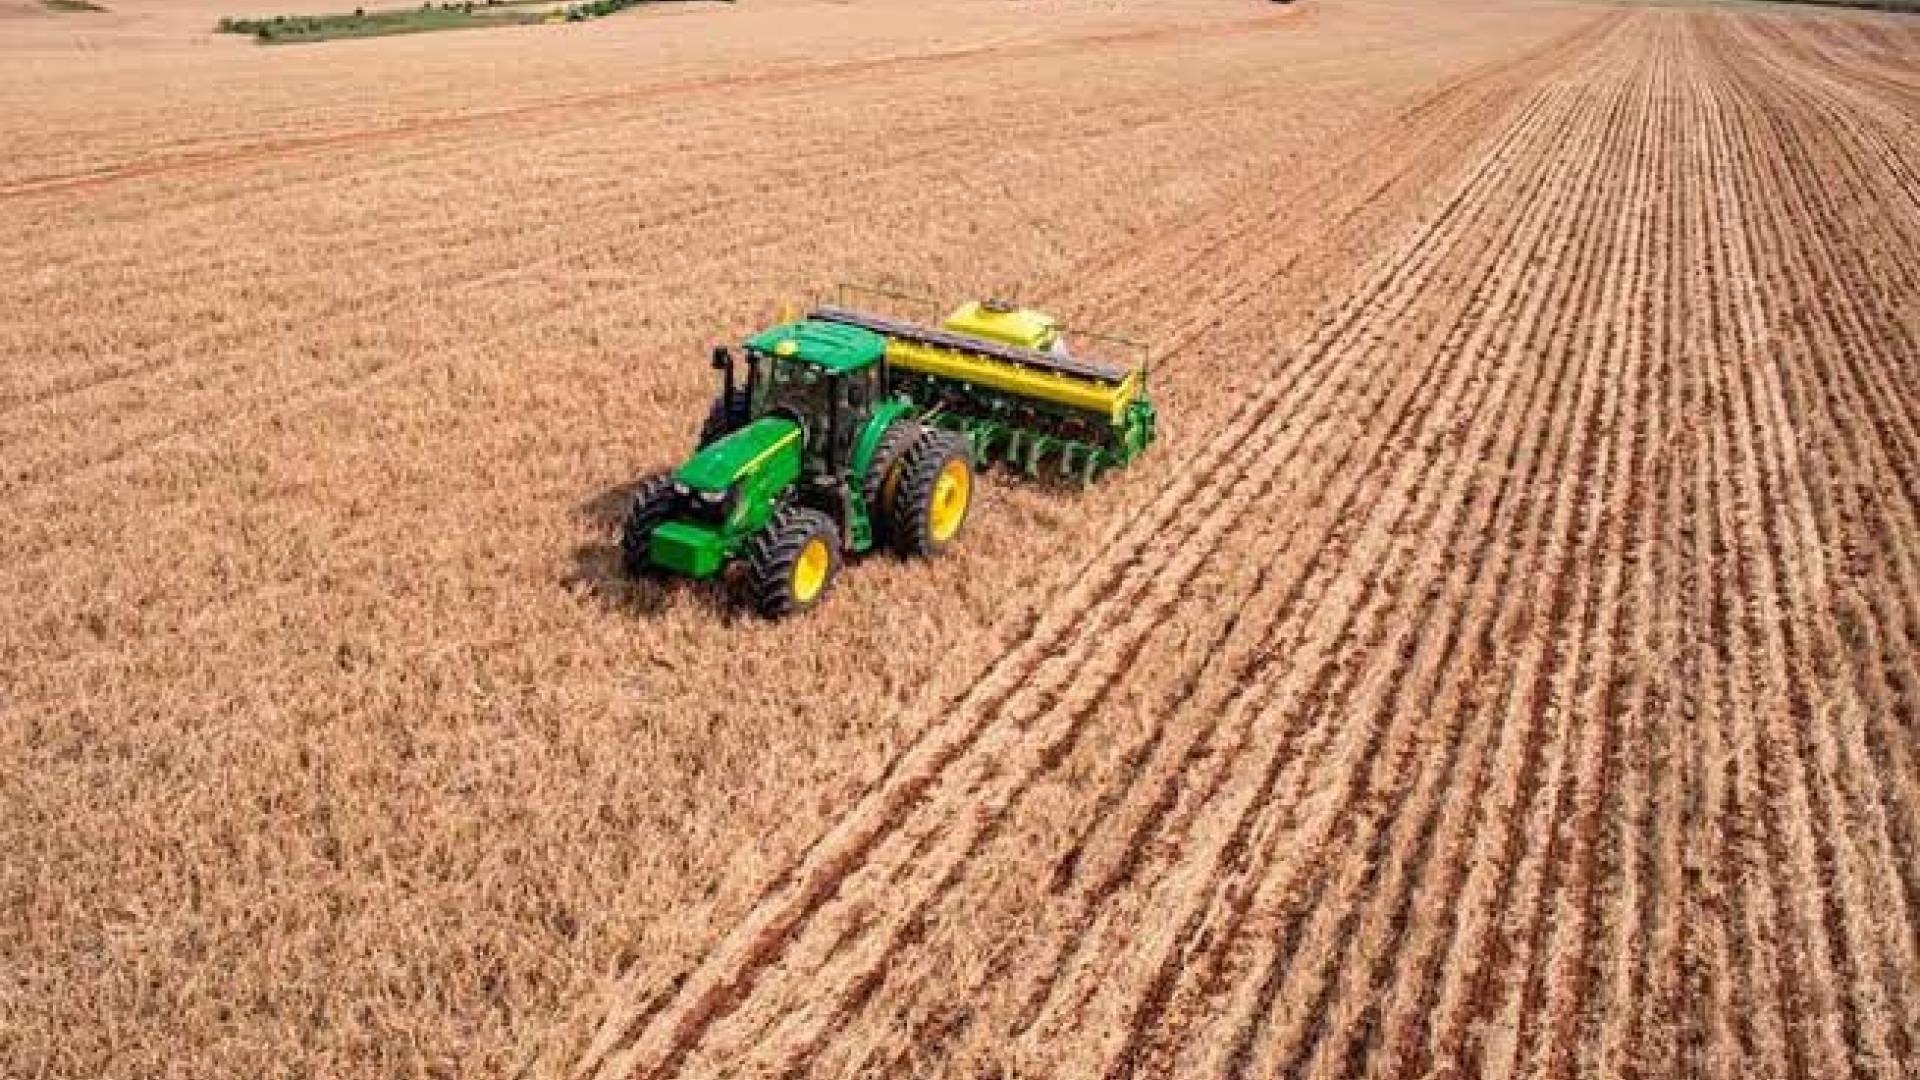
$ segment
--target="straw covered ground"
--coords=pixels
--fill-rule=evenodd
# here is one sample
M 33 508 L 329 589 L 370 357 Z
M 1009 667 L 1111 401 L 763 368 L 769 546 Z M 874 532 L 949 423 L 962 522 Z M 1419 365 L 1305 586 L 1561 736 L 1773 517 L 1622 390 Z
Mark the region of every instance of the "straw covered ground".
M 1106 1 L 766 0 L 654 7 L 591 23 L 266 49 L 210 29 L 261 4 L 131 0 L 72 14 L 0 0 L 0 738 L 0 1075 L 24 1077 L 1510 1077 L 1906 1078 L 1918 1052 L 1920 583 L 1920 23 L 1892 16 L 1756 6 L 1615 6 L 1523 0 Z M 769 625 L 710 590 L 633 585 L 616 574 L 612 537 L 632 481 L 683 456 L 713 389 L 704 351 L 845 278 L 963 297 L 1000 294 L 1153 340 L 1164 438 L 1139 464 L 1081 493 L 991 475 L 961 543 L 934 565 L 863 559 L 818 612 Z

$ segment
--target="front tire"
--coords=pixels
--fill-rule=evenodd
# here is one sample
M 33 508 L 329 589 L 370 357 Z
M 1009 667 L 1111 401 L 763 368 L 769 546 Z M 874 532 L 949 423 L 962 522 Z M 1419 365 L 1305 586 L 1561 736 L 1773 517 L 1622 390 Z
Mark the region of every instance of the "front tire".
M 895 493 L 890 535 L 897 552 L 906 557 L 930 558 L 940 553 L 957 534 L 968 516 L 975 479 L 971 460 L 970 443 L 962 434 L 930 429 L 906 453 Z
M 652 534 L 657 527 L 671 518 L 675 505 L 675 497 L 670 476 L 661 475 L 648 478 L 639 485 L 623 527 L 620 545 L 623 569 L 631 577 L 642 577 L 650 571 L 649 550 Z
M 843 564 L 838 530 L 829 516 L 810 508 L 790 507 L 778 511 L 763 529 L 748 542 L 746 553 L 749 586 L 754 607 L 766 617 L 777 618 L 808 610 L 827 596 Z

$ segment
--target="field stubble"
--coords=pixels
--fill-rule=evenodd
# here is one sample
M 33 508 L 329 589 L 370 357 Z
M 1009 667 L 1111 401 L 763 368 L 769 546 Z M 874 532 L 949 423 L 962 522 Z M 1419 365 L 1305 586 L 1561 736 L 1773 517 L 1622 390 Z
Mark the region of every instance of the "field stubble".
M 195 111 L 193 96 L 268 75 L 237 53 L 182 102 L 142 93 L 174 60 L 153 47 L 82 116 L 37 91 L 90 74 L 38 36 L 0 95 L 49 102 L 0 181 L 0 206 L 22 214 L 0 328 L 4 514 L 0 866 L 0 1068 L 28 1075 L 956 1075 L 1171 1076 L 1522 1075 L 1896 1077 L 1915 1052 L 1915 638 L 1920 635 L 1911 357 L 1920 336 L 1915 31 L 1893 18 L 1533 5 L 1322 3 L 1291 11 L 996 8 L 928 46 L 945 7 L 782 5 L 606 24 L 660 64 L 644 83 L 618 48 L 377 42 L 275 71 L 288 89 L 329 86 L 355 63 L 392 63 L 391 111 L 369 118 L 350 94 L 307 115 Z M 1081 496 L 998 482 L 956 558 L 931 568 L 865 561 L 828 608 L 794 625 L 759 625 L 700 591 L 633 588 L 614 577 L 608 535 L 627 481 L 681 450 L 708 391 L 700 347 L 767 314 L 767 300 L 847 275 L 954 292 L 1012 291 L 1154 336 L 1169 439 L 1136 470 Z M 484 61 L 556 76 L 542 94 L 492 101 L 440 81 Z M 753 33 L 792 59 L 743 71 Z M 707 67 L 674 56 L 725 27 Z

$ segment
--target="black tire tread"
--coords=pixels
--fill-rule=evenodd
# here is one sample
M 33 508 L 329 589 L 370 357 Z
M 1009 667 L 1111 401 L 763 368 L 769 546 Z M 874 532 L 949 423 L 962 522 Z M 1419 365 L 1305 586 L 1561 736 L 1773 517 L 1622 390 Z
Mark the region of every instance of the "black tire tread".
M 831 593 L 841 567 L 842 556 L 837 527 L 827 515 L 812 508 L 789 506 L 779 509 L 765 526 L 748 541 L 746 548 L 747 584 L 752 605 L 765 617 L 778 618 L 820 603 Z M 817 535 L 827 540 L 831 561 L 827 579 L 820 594 L 808 605 L 800 605 L 793 597 L 790 585 L 794 565 L 804 547 Z
M 887 498 L 886 479 L 902 462 L 905 454 L 927 431 L 918 421 L 902 418 L 886 429 L 876 445 L 866 476 L 862 479 L 862 492 L 873 534 L 873 544 L 876 548 L 891 543 L 891 528 L 894 510 L 891 500 Z
M 631 578 L 643 576 L 650 570 L 647 558 L 651 536 L 654 530 L 672 516 L 675 500 L 671 476 L 657 475 L 643 480 L 637 488 L 627 517 L 624 523 L 620 542 L 622 567 Z
M 911 558 L 932 558 L 945 544 L 935 543 L 928 531 L 927 525 L 935 484 L 942 469 L 955 457 L 966 459 L 971 467 L 970 443 L 962 434 L 936 429 L 926 429 L 906 452 L 895 496 L 896 502 L 889 529 L 893 546 L 901 556 Z

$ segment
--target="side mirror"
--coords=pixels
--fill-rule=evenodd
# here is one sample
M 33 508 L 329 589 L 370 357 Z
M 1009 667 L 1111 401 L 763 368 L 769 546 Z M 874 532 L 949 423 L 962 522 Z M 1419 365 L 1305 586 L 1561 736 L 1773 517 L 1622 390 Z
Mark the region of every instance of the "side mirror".
M 729 350 L 726 346 L 715 347 L 712 353 L 711 364 L 714 370 L 726 370 L 732 366 L 732 358 Z

